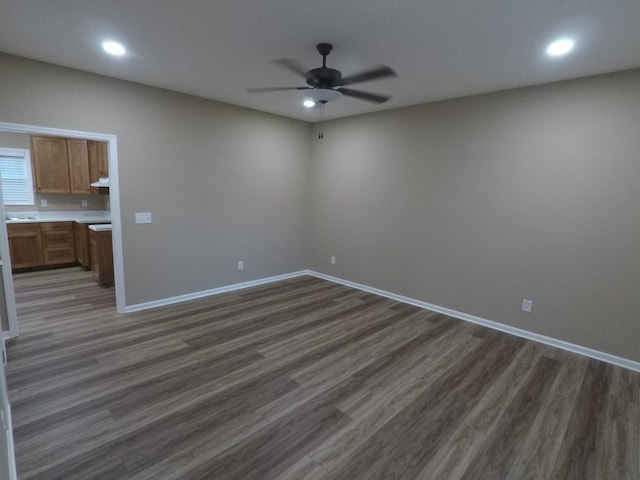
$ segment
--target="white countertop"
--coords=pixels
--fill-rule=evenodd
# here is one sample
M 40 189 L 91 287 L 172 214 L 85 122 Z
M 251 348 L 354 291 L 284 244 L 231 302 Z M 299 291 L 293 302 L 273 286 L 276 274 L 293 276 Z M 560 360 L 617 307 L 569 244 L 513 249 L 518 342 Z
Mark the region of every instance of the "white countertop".
M 96 225 L 89 225 L 88 228 L 93 231 L 99 232 L 108 231 L 112 231 L 112 225 L 110 224 L 98 224 Z
M 91 224 L 99 222 L 111 222 L 111 216 L 109 211 L 87 210 L 80 210 L 76 211 L 63 211 L 47 212 L 41 211 L 5 212 L 5 217 L 31 217 L 27 219 L 11 220 L 6 220 L 6 224 L 21 223 L 52 222 L 61 221 L 71 221 L 81 223 Z

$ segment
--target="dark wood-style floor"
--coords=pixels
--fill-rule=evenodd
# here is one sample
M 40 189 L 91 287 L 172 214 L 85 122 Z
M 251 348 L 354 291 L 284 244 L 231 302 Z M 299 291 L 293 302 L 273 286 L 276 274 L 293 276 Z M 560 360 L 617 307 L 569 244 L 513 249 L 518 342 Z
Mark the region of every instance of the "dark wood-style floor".
M 640 479 L 640 374 L 314 278 L 305 277 L 126 316 L 115 314 L 113 291 L 96 286 L 89 273 L 74 268 L 17 275 L 15 281 L 22 336 L 9 346 L 8 376 L 13 408 L 19 479 L 132 479 L 295 480 L 485 479 L 634 480 Z

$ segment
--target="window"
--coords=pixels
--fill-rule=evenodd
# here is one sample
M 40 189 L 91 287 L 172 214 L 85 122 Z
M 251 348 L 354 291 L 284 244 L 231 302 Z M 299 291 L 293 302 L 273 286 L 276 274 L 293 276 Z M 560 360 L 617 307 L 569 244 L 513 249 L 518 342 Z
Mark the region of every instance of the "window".
M 30 155 L 28 150 L 18 149 L 0 148 L 0 174 L 5 205 L 34 205 L 34 197 L 33 182 Z

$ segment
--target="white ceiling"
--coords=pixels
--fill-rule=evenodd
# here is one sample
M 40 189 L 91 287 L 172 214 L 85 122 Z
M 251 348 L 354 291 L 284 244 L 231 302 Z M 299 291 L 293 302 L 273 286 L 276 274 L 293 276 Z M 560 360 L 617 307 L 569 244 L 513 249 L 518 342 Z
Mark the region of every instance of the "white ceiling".
M 381 64 L 390 65 L 399 77 L 349 86 L 394 97 L 382 106 L 344 97 L 326 106 L 324 118 L 335 118 L 473 94 L 640 67 L 640 0 L 321 0 L 47 0 L 0 0 L 0 51 L 88 71 L 147 84 L 313 122 L 318 120 L 318 111 L 302 108 L 302 92 L 294 91 L 254 94 L 245 93 L 245 87 L 278 86 L 304 86 L 304 80 L 268 61 L 280 58 L 298 59 L 312 69 L 322 63 L 314 45 L 322 41 L 335 44 L 327 63 L 347 75 Z M 543 52 L 550 41 L 563 35 L 575 38 L 575 51 L 561 59 L 550 59 Z M 100 46 L 104 39 L 115 39 L 125 44 L 129 55 L 118 59 L 104 55 Z

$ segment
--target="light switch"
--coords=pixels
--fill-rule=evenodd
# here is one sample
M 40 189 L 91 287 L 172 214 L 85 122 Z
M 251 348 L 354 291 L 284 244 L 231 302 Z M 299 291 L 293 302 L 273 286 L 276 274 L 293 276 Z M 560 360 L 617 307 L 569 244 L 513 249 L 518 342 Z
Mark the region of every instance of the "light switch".
M 41 207 L 47 207 L 48 205 L 48 201 L 45 199 L 41 199 L 40 203 Z
M 135 213 L 135 223 L 138 224 L 148 224 L 152 223 L 152 214 L 147 212 L 145 213 Z

